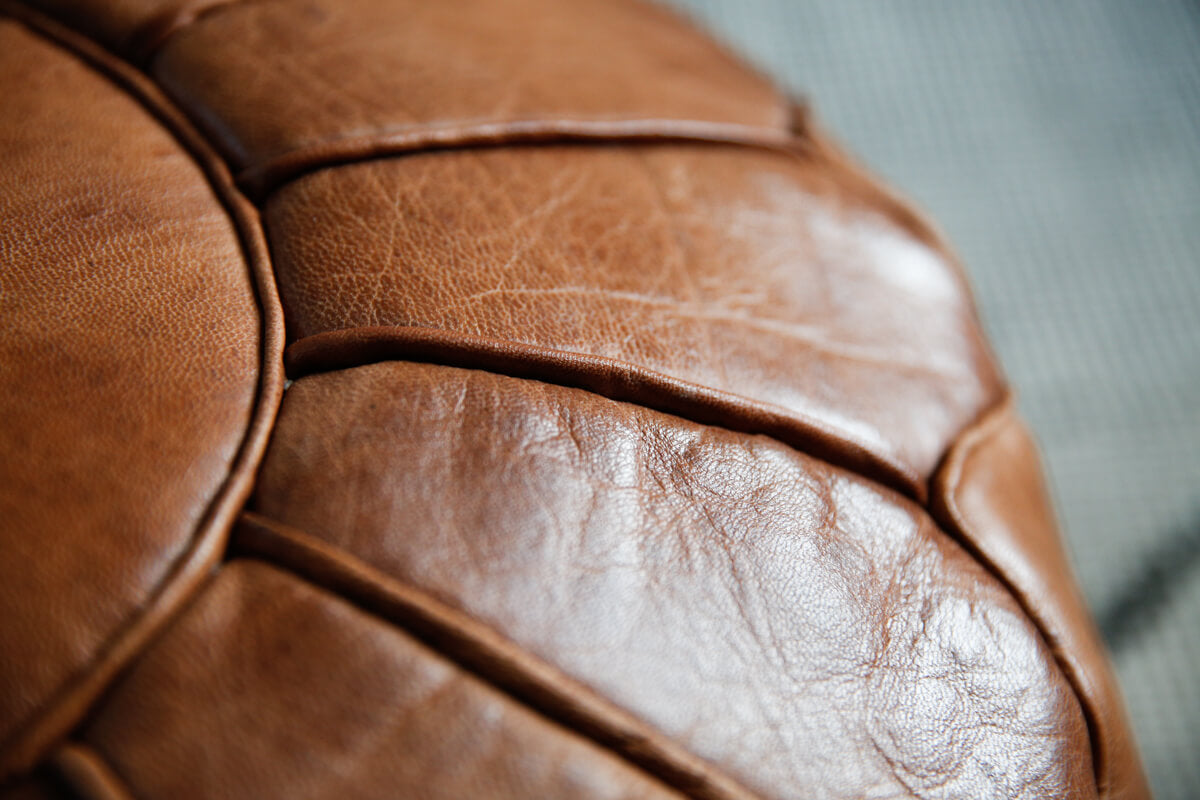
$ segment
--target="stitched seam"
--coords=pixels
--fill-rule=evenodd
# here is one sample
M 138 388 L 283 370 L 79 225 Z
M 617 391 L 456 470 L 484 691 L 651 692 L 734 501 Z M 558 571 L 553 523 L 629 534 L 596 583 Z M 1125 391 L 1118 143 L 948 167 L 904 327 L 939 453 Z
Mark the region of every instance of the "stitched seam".
M 519 145 L 698 143 L 765 150 L 786 155 L 805 150 L 808 143 L 784 131 L 747 125 L 679 119 L 633 118 L 616 120 L 567 117 L 527 120 L 465 121 L 417 125 L 390 131 L 384 129 L 365 136 L 347 135 L 324 140 L 269 157 L 243 169 L 236 175 L 239 185 L 260 203 L 271 193 L 286 183 L 313 171 L 394 156 L 436 152 L 486 149 Z
M 713 424 L 743 433 L 763 433 L 799 451 L 825 461 L 908 497 L 920 500 L 925 488 L 918 475 L 906 469 L 903 463 L 886 457 L 867 445 L 851 439 L 802 414 L 775 405 L 678 378 L 614 358 L 436 329 L 409 327 L 361 327 L 321 333 L 293 342 L 285 351 L 285 363 L 291 378 L 390 360 L 400 360 L 474 369 L 579 389 L 612 399 L 662 411 L 702 424 Z M 354 342 L 349 353 L 329 352 L 343 337 L 361 335 L 366 341 Z M 703 401 L 721 404 L 712 415 L 704 413 Z M 740 410 L 745 424 L 735 425 L 730 413 Z M 826 437 L 837 443 L 837 447 L 822 447 L 819 440 Z M 802 428 L 803 436 L 787 434 L 790 427 Z M 647 391 L 656 393 L 649 400 L 644 396 Z M 758 414 L 770 419 L 753 421 Z
M 699 800 L 759 800 L 759 796 L 671 738 L 565 674 L 494 629 L 412 585 L 384 573 L 340 547 L 255 512 L 243 512 L 230 543 L 230 558 L 245 557 L 264 561 L 321 588 L 405 632 L 472 675 L 538 715 L 615 755 L 624 763 L 675 790 Z M 661 737 L 660 745 L 648 744 L 640 732 L 648 727 Z M 569 684 L 566 692 L 553 688 L 555 680 Z M 512 678 L 497 673 L 513 672 Z M 305 566 L 306 559 L 318 564 Z
M 157 89 L 93 42 L 18 2 L 0 2 L 0 12 L 99 74 L 145 109 L 196 165 L 235 230 L 259 317 L 259 373 L 247 422 L 225 478 L 220 482 L 180 555 L 167 568 L 161 581 L 146 593 L 144 602 L 105 638 L 86 664 L 76 671 L 25 719 L 0 747 L 0 777 L 28 769 L 44 755 L 46 748 L 78 723 L 123 665 L 135 659 L 156 631 L 164 628 L 201 586 L 204 570 L 220 559 L 230 527 L 249 493 L 254 473 L 262 457 L 282 395 L 282 316 L 262 226 L 254 224 L 252 208 L 238 193 L 224 165 L 202 137 Z
M 941 535 L 955 542 L 1004 589 L 1037 632 L 1059 672 L 1070 688 L 1078 704 L 1087 730 L 1093 765 L 1093 778 L 1099 790 L 1102 759 L 1095 714 L 1073 671 L 1050 643 L 1049 633 L 1004 572 L 999 568 L 962 532 L 966 529 L 954 498 L 965 462 L 970 453 L 999 431 L 1012 403 L 1011 393 L 1006 392 L 952 439 L 941 464 L 934 471 L 928 498 L 913 498 L 912 493 L 863 471 L 861 467 L 846 466 L 845 460 L 816 454 L 809 446 L 802 447 L 775 432 L 764 434 L 814 460 L 847 472 L 879 488 L 895 491 L 918 504 Z M 626 400 L 588 386 L 539 376 L 533 377 L 474 363 L 466 368 L 577 389 L 611 399 L 661 411 L 698 423 L 742 433 L 760 432 L 701 420 L 680 412 L 678 408 L 662 409 L 653 404 L 638 400 Z M 289 358 L 289 369 L 297 379 L 317 372 L 334 371 L 393 360 L 457 367 L 449 358 L 423 359 L 412 354 L 359 358 L 361 350 L 333 367 L 323 363 L 320 369 L 312 369 L 300 359 Z M 939 493 L 951 518 L 943 521 L 936 508 L 940 475 L 947 473 L 946 488 Z M 357 329 L 344 329 L 306 337 L 290 345 L 287 352 L 300 343 Z M 559 355 L 569 358 L 578 358 L 582 355 L 565 351 Z
M 955 540 L 1004 587 L 1037 631 L 1075 697 L 1087 728 L 1093 767 L 1093 777 L 1098 793 L 1102 788 L 1101 777 L 1105 767 L 1095 710 L 1072 668 L 1060 654 L 1058 648 L 1051 646 L 1052 637 L 1038 615 L 1034 614 L 1023 595 L 1011 581 L 1005 571 L 992 562 L 966 533 L 970 528 L 958 505 L 957 498 L 966 464 L 976 451 L 999 433 L 1013 412 L 1014 400 L 1011 392 L 952 441 L 945 460 L 933 478 L 929 514 L 936 519 L 936 500 L 940 499 L 949 518 L 942 527 L 945 533 Z

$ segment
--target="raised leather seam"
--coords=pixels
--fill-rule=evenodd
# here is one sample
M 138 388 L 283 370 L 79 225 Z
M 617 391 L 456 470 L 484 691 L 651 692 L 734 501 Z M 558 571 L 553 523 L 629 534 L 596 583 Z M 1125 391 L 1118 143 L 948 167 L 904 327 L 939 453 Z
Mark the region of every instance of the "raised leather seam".
M 65 682 L 0 745 L 0 783 L 38 763 L 53 744 L 75 727 L 124 665 L 129 663 L 197 590 L 210 568 L 220 560 L 229 530 L 249 493 L 281 400 L 283 385 L 282 354 L 284 336 L 282 314 L 262 227 L 257 218 L 257 211 L 236 189 L 227 168 L 199 134 L 152 83 L 88 39 L 20 3 L 0 0 L 0 14 L 9 16 L 101 74 L 139 103 L 195 162 L 235 229 L 259 312 L 260 371 L 248 421 L 225 479 L 218 485 L 194 532 L 159 584 L 147 593 L 145 602 L 97 648 L 90 661 Z
M 308 171 L 377 157 L 432 150 L 522 142 L 618 141 L 622 139 L 693 141 L 775 148 L 794 144 L 792 121 L 798 104 L 775 89 L 778 111 L 783 125 L 775 127 L 681 119 L 575 117 L 504 121 L 478 120 L 440 124 L 420 124 L 405 130 L 382 129 L 366 136 L 352 135 L 337 137 L 271 157 L 238 173 L 236 182 L 252 197 L 260 201 L 281 183 Z M 195 1 L 183 0 L 177 5 L 158 14 L 134 31 L 127 40 L 133 62 L 145 68 L 168 40 L 212 13 L 246 3 L 250 0 L 217 0 L 196 10 Z M 732 68 L 772 87 L 775 83 L 758 70 L 746 64 L 686 15 L 652 0 L 644 0 L 647 10 L 669 15 L 681 26 L 686 26 Z
M 1001 401 L 985 412 L 953 440 L 947 449 L 945 458 L 931 481 L 931 500 L 928 505 L 930 514 L 944 531 L 953 538 L 1006 589 L 1038 632 L 1075 697 L 1086 725 L 1092 758 L 1093 776 L 1098 793 L 1102 798 L 1106 793 L 1105 770 L 1107 766 L 1099 736 L 1096 712 L 1073 666 L 1059 654 L 1059 649 L 1051 646 L 1052 636 L 1038 615 L 1033 612 L 1023 595 L 1000 568 L 978 548 L 967 533 L 969 525 L 957 505 L 957 496 L 966 462 L 976 450 L 1001 431 L 1015 410 L 1015 398 L 1012 392 L 1007 392 Z
M 135 800 L 127 784 L 112 767 L 93 747 L 77 742 L 68 742 L 61 746 L 50 758 L 51 764 L 64 782 L 75 792 L 87 800 Z
M 856 189 L 870 195 L 882 214 L 894 220 L 951 261 L 973 311 L 973 299 L 959 265 L 936 226 L 860 168 L 817 127 L 807 103 L 780 95 L 780 109 L 785 123 L 779 128 L 682 120 L 538 120 L 528 123 L 484 124 L 464 131 L 458 122 L 440 128 L 426 124 L 411 132 L 400 132 L 396 141 L 376 135 L 332 140 L 291 152 L 240 173 L 236 179 L 247 192 L 257 191 L 260 203 L 268 192 L 304 172 L 400 154 L 532 144 L 607 143 L 635 142 L 641 144 L 691 142 L 769 150 L 786 156 L 818 158 L 850 180 Z M 668 383 L 690 390 L 678 402 L 689 405 L 688 396 L 704 395 L 729 399 L 733 402 L 796 423 L 821 437 L 837 440 L 849 453 L 841 456 L 810 438 L 799 448 L 881 483 L 923 503 L 928 496 L 926 479 L 898 460 L 865 443 L 827 429 L 818 422 L 773 405 L 674 378 L 615 359 L 612 364 L 625 364 L 626 369 L 664 387 Z M 248 0 L 222 0 L 194 15 L 197 19 L 211 10 L 220 10 Z M 730 425 L 736 431 L 770 434 L 770 429 Z M 733 58 L 707 35 L 705 39 L 728 60 Z M 326 148 L 333 148 L 336 153 L 305 163 Z M 650 407 L 676 412 L 674 403 L 658 403 Z M 587 355 L 542 349 L 578 359 Z M 503 340 L 490 340 L 496 346 L 505 346 Z M 691 21 L 674 13 L 688 25 Z M 284 172 L 267 175 L 278 168 Z
M 559 117 L 523 120 L 477 120 L 415 125 L 363 135 L 336 137 L 270 157 L 238 172 L 237 181 L 244 191 L 260 203 L 279 186 L 308 172 L 391 156 L 453 150 L 478 149 L 523 144 L 547 145 L 581 143 L 603 144 L 692 142 L 744 147 L 789 153 L 805 144 L 785 129 L 684 119 Z
M 348 602 L 367 613 L 401 629 L 480 680 L 557 726 L 572 731 L 662 784 L 698 800 L 763 800 L 760 796 L 672 739 L 504 636 L 501 632 L 415 587 L 378 570 L 342 548 L 256 512 L 243 512 L 231 538 L 229 558 L 254 558 L 281 569 Z
M 920 501 L 926 497 L 926 487 L 920 476 L 900 462 L 799 412 L 679 378 L 615 358 L 457 332 L 411 326 L 366 326 L 319 333 L 294 342 L 285 349 L 285 365 L 290 378 L 386 360 L 405 360 L 477 369 L 582 389 L 622 402 L 632 402 L 703 424 L 714 424 L 743 433 L 760 433 Z

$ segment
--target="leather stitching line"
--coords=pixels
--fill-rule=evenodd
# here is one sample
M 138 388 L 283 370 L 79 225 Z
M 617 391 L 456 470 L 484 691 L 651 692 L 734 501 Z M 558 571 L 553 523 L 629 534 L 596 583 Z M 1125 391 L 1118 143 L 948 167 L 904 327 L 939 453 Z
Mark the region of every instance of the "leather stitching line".
M 231 539 L 229 558 L 253 558 L 278 567 L 401 629 L 480 680 L 556 725 L 588 740 L 665 785 L 698 800 L 760 800 L 758 795 L 663 734 L 658 745 L 647 742 L 641 731 L 650 726 L 509 640 L 500 632 L 415 587 L 383 573 L 343 549 L 283 523 L 254 512 L 243 512 Z M 567 692 L 553 688 L 555 682 L 567 683 Z
M 743 433 L 761 433 L 812 456 L 919 501 L 926 493 L 921 478 L 899 461 L 882 455 L 867 445 L 851 439 L 798 412 L 678 378 L 614 358 L 436 329 L 409 327 L 364 327 L 325 332 L 294 341 L 285 351 L 285 362 L 290 378 L 389 360 L 402 360 L 474 369 L 581 389 L 621 402 L 629 402 L 704 424 L 713 424 Z
M 996 565 L 980 550 L 966 533 L 970 526 L 958 506 L 957 497 L 966 463 L 976 451 L 1000 432 L 1013 411 L 1015 400 L 1009 392 L 994 406 L 981 415 L 973 425 L 969 426 L 950 444 L 944 463 L 935 473 L 931 494 L 943 503 L 948 517 L 944 524 L 938 519 L 939 527 L 956 541 L 1003 586 L 1038 632 L 1062 675 L 1073 692 L 1087 727 L 1092 754 L 1093 776 L 1099 793 L 1101 787 L 1101 777 L 1104 767 L 1096 714 L 1074 671 L 1050 644 L 1053 637 L 1003 570 Z M 936 503 L 931 501 L 929 513 L 937 520 Z
M 517 121 L 477 121 L 419 125 L 401 130 L 381 130 L 365 136 L 347 136 L 330 139 L 297 148 L 246 167 L 236 175 L 238 184 L 259 203 L 285 183 L 313 171 L 383 158 L 432 152 L 479 149 L 526 145 L 585 145 L 694 143 L 758 149 L 787 155 L 802 151 L 808 143 L 787 131 L 736 124 L 664 119 L 641 119 L 611 120 L 576 118 Z

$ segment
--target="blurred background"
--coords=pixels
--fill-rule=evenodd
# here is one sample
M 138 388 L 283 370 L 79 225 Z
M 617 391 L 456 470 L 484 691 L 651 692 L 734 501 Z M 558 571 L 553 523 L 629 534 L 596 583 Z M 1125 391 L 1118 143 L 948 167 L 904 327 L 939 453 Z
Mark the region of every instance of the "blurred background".
M 943 229 L 966 263 L 989 334 L 1041 446 L 1076 569 L 1115 659 L 1151 781 L 1160 800 L 1200 798 L 1200 0 L 1010 0 L 671 0 L 793 91 L 811 101 L 819 120 L 867 165 L 926 211 Z

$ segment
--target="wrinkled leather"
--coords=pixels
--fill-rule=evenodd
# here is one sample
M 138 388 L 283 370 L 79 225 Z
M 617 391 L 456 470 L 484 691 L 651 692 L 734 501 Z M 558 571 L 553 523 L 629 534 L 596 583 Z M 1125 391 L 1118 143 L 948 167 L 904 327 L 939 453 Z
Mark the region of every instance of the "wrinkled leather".
M 862 172 L 770 83 L 666 11 L 629 0 L 349 0 L 29 0 L 0 25 L 2 269 L 0 620 L 0 796 L 460 796 L 774 798 L 797 797 L 1148 797 L 1115 685 L 1061 550 L 1032 451 L 981 336 L 959 268 L 928 224 Z M 285 335 L 291 383 L 265 459 L 260 462 L 279 399 Z M 238 520 L 255 468 L 258 488 Z
M 1129 732 L 1116 681 L 1106 659 L 1099 634 L 1091 620 L 1057 531 L 1047 494 L 1041 480 L 1037 449 L 1010 402 L 1006 403 L 961 438 L 948 455 L 935 483 L 933 509 L 996 571 L 1004 576 L 1030 614 L 1039 623 L 1056 655 L 1081 692 L 1095 731 L 1102 793 L 1113 798 L 1139 796 L 1145 781 Z
M 1001 586 L 933 527 L 926 515 L 896 495 L 767 440 L 705 427 L 570 389 L 452 368 L 388 363 L 302 379 L 290 389 L 255 493 L 254 508 L 262 515 L 315 536 L 468 613 L 728 773 L 760 797 L 803 798 L 820 786 L 827 795 L 1003 797 L 1090 796 L 1091 762 L 1077 701 L 1032 627 Z

